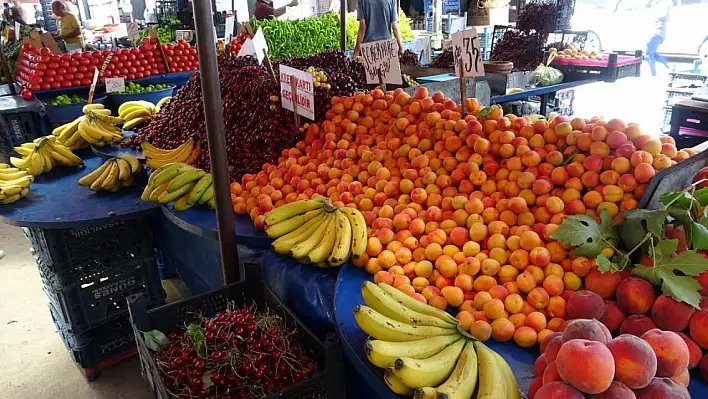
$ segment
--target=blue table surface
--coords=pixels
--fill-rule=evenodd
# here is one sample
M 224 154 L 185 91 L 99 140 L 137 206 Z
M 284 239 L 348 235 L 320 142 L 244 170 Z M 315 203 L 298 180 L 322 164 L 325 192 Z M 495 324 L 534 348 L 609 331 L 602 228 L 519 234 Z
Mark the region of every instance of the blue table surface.
M 140 201 L 141 187 L 135 186 L 124 188 L 114 193 L 108 192 L 94 193 L 87 187 L 83 187 L 78 184 L 78 179 L 99 166 L 103 159 L 92 154 L 90 150 L 85 150 L 76 154 L 83 158 L 85 167 L 80 166 L 69 168 L 59 167 L 44 175 L 37 176 L 35 182 L 31 185 L 29 194 L 15 203 L 7 205 L 0 205 L 0 222 L 17 226 L 48 229 L 54 228 L 58 229 L 84 227 L 121 219 L 134 218 L 140 214 L 156 212 L 159 206 L 153 203 Z
M 354 310 L 357 305 L 364 303 L 360 290 L 361 284 L 366 280 L 372 280 L 371 276 L 362 269 L 358 269 L 348 263 L 343 266 L 337 279 L 334 303 L 334 310 L 337 332 L 342 342 L 345 354 L 356 370 L 362 377 L 379 398 L 399 398 L 391 392 L 382 380 L 383 370 L 370 364 L 363 350 L 367 336 L 358 326 L 354 318 Z M 513 341 L 502 343 L 491 340 L 484 343 L 500 354 L 509 364 L 515 373 L 523 398 L 533 378 L 533 365 L 539 354 L 537 347 L 529 350 L 518 347 Z M 708 384 L 703 381 L 696 368 L 691 372 L 691 379 L 689 390 L 693 398 L 708 398 Z

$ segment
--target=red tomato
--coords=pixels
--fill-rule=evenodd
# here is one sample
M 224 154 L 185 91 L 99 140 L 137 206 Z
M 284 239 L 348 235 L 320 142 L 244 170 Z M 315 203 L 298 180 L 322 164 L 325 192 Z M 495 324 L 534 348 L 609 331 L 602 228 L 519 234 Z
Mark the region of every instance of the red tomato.
M 121 68 L 120 71 L 120 76 L 124 76 L 128 74 L 128 69 L 126 68 Z
M 149 65 L 149 64 L 148 60 L 144 59 L 140 60 L 140 65 L 145 66 Z
M 137 60 L 140 60 L 145 59 L 145 54 L 141 52 L 136 55 L 135 56 Z
M 128 69 L 128 73 L 130 74 L 134 74 L 138 71 L 137 70 L 136 68 L 131 66 L 132 67 L 126 68 Z
M 92 80 L 88 79 L 83 79 L 80 81 L 81 85 L 86 86 L 90 85 L 92 84 Z
M 36 69 L 35 74 L 39 77 L 43 77 L 45 75 L 45 71 L 37 70 Z
M 50 86 L 51 89 L 57 89 L 62 87 L 61 83 L 55 81 L 51 83 Z
M 64 75 L 55 75 L 54 77 L 54 81 L 58 82 L 62 82 L 66 80 Z
M 78 67 L 80 65 L 78 60 L 74 59 L 72 59 L 69 63 L 69 65 L 73 66 L 77 66 Z
M 51 84 L 49 83 L 41 83 L 40 85 L 40 89 L 42 90 L 46 90 L 51 89 Z
M 104 71 L 103 76 L 106 77 L 112 77 L 113 74 L 112 71 L 107 69 L 108 70 Z
M 74 59 L 78 60 L 82 58 L 82 53 L 74 53 L 70 56 Z
M 31 84 L 29 87 L 30 90 L 34 92 L 34 91 L 38 91 L 41 90 L 40 84 Z
M 128 59 L 127 55 L 120 54 L 118 57 L 118 60 L 122 62 L 124 62 Z
M 106 57 L 111 54 L 111 51 L 109 50 L 103 50 L 101 53 L 102 56 L 105 57 Z
M 61 87 L 65 88 L 69 88 L 72 87 L 72 82 L 66 80 L 61 82 Z
M 123 63 L 124 67 L 129 68 L 133 65 L 133 62 L 129 61 L 126 61 Z
M 57 75 L 62 75 L 66 73 L 66 70 L 63 68 L 58 68 L 57 71 Z
M 67 73 L 75 73 L 77 72 L 77 68 L 72 66 L 66 68 Z
M 182 51 L 181 49 L 176 49 L 175 51 L 174 49 L 174 54 L 177 56 L 181 56 L 183 52 Z
M 50 58 L 50 62 L 60 63 L 59 62 L 61 61 L 61 57 L 58 55 L 51 55 Z
M 79 65 L 89 65 L 91 64 L 90 59 L 86 58 L 83 58 L 79 60 Z
M 145 68 L 141 66 L 137 66 L 135 67 L 136 71 L 137 72 L 144 72 Z
M 82 53 L 81 54 L 82 58 L 91 58 L 92 56 L 92 51 L 86 51 Z
M 143 39 L 142 37 L 141 44 L 142 42 L 141 46 L 143 46 L 150 43 L 150 38 L 146 37 L 144 37 Z M 138 47 L 140 47 L 139 45 Z
M 63 79 L 66 80 L 72 80 L 76 78 L 76 74 L 66 73 L 68 74 L 63 75 Z
M 47 64 L 48 68 L 51 69 L 55 69 L 59 68 L 59 64 L 54 62 L 51 62 Z
M 150 44 L 156 44 L 157 42 L 157 38 L 151 38 L 150 40 Z
M 72 75 L 75 77 L 69 79 L 67 75 L 67 79 L 71 80 L 76 79 L 80 80 L 85 78 L 89 74 L 80 73 L 82 72 L 78 72 Z
M 43 71 L 45 74 L 45 76 L 51 77 L 56 75 L 57 74 L 56 70 L 51 69 Z
M 32 99 L 33 96 L 31 91 L 27 88 L 26 87 L 21 89 L 19 94 L 23 99 L 28 101 Z
M 55 80 L 53 76 L 46 76 L 45 78 L 44 76 L 43 82 L 48 83 L 46 84 L 51 84 L 55 82 Z
M 84 73 L 88 71 L 88 70 L 87 66 L 83 65 L 77 67 L 78 72 L 80 72 Z
M 136 55 L 132 53 L 127 55 L 127 59 L 130 61 L 132 61 L 136 60 Z
M 135 75 L 131 73 L 130 73 L 126 75 L 126 79 L 130 80 L 134 80 L 135 79 Z
M 129 53 L 135 55 L 139 53 L 139 49 L 135 48 L 131 48 L 129 51 L 131 52 Z
M 101 59 L 97 58 L 91 58 L 90 60 L 90 64 L 93 65 L 97 65 L 101 64 Z
M 141 72 L 136 72 L 134 75 L 136 79 L 142 79 L 144 76 L 145 75 Z
M 195 59 L 196 58 L 192 55 L 188 55 L 187 58 L 188 61 L 194 61 Z
M 171 57 L 175 55 L 175 51 L 171 49 L 167 49 L 166 51 L 165 49 L 165 53 L 166 53 L 168 57 Z
M 106 55 L 103 54 L 102 51 L 93 51 L 92 54 L 93 57 L 96 58 L 105 58 Z
M 76 79 L 71 81 L 72 86 L 81 86 L 81 81 Z

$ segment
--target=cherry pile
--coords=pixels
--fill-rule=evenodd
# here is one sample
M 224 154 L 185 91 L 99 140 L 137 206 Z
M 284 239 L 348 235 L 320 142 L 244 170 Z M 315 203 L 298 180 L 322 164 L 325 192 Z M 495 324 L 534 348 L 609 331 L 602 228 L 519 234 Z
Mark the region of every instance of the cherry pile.
M 239 398 L 244 399 L 259 398 L 279 392 L 317 373 L 317 365 L 309 353 L 303 350 L 297 340 L 297 330 L 288 330 L 283 319 L 270 310 L 257 312 L 252 308 L 246 307 L 239 309 L 232 305 L 228 309 L 212 318 L 202 318 L 196 323 L 188 325 L 183 333 L 173 333 L 169 335 L 170 343 L 154 355 L 159 370 L 167 391 L 176 397 L 183 398 Z
M 451 49 L 444 49 L 441 53 L 436 56 L 430 66 L 433 68 L 443 68 L 452 69 L 453 64 L 454 60 L 453 53 Z
M 400 64 L 402 65 L 421 66 L 419 54 L 417 54 L 409 50 L 406 50 L 400 58 Z
M 253 57 L 219 57 L 219 76 L 227 152 L 232 181 L 238 181 L 243 174 L 257 172 L 263 164 L 276 162 L 283 149 L 293 147 L 302 136 L 295 125 L 292 113 L 282 108 L 278 102 L 274 108 L 272 98 L 280 96 L 280 87 L 263 66 L 258 66 Z M 164 149 L 173 149 L 192 137 L 202 142 L 202 150 L 195 166 L 210 171 L 206 130 L 201 87 L 199 75 L 195 73 L 166 107 L 158 113 L 148 126 L 142 129 L 125 144 L 129 146 L 136 146 L 145 141 Z M 354 92 L 365 88 L 365 79 L 363 65 L 345 56 L 342 52 L 330 51 L 315 56 L 294 58 L 284 63 L 304 71 L 311 66 L 326 73 L 331 88 L 327 90 L 321 87 L 315 89 L 315 115 L 318 120 L 324 119 L 332 96 L 352 96 Z M 279 69 L 274 65 L 276 75 Z

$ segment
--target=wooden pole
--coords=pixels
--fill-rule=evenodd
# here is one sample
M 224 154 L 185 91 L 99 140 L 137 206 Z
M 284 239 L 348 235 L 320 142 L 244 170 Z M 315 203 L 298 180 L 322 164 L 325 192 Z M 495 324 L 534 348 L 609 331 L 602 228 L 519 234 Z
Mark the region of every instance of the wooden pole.
M 461 101 L 462 107 L 462 113 L 463 117 L 467 116 L 467 109 L 466 102 L 467 104 L 466 84 L 466 80 L 464 74 L 464 62 L 463 57 L 460 57 L 458 61 L 459 76 Z
M 208 138 L 211 169 L 215 194 L 217 223 L 223 279 L 226 285 L 240 280 L 240 271 L 235 228 L 235 221 L 230 197 L 228 164 L 223 121 L 221 92 L 219 82 L 213 28 L 212 12 L 210 2 L 199 0 L 193 2 L 193 9 L 198 48 L 203 50 L 198 52 L 203 104 Z
M 386 85 L 384 82 L 382 73 L 380 69 L 379 68 L 378 73 L 379 84 L 384 93 L 387 91 Z
M 346 29 L 346 24 L 347 4 L 347 0 L 340 0 L 340 46 L 342 51 L 346 51 L 346 44 L 347 40 Z

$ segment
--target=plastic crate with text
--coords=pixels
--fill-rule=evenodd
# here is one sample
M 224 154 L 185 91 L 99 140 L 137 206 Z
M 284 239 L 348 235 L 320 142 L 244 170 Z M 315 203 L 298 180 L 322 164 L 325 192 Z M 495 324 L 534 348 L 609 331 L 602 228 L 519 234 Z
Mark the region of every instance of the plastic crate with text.
M 663 119 L 662 130 L 665 132 L 670 130 L 671 122 L 672 111 L 672 107 L 666 105 L 663 109 L 663 115 L 664 115 Z
M 166 334 L 182 331 L 188 323 L 201 315 L 212 317 L 225 310 L 231 301 L 237 306 L 254 305 L 259 309 L 269 308 L 280 314 L 289 329 L 296 328 L 298 332 L 298 340 L 304 351 L 311 352 L 318 365 L 317 373 L 279 393 L 270 395 L 265 398 L 302 399 L 336 399 L 345 398 L 343 360 L 340 345 L 337 339 L 331 333 L 324 342 L 315 335 L 267 288 L 262 283 L 259 262 L 244 263 L 245 279 L 241 281 L 216 290 L 150 310 L 146 310 L 146 303 L 142 296 L 132 296 L 128 298 L 131 320 L 135 334 L 143 375 L 148 381 L 158 399 L 174 398 L 166 388 L 152 353 L 147 347 L 140 332 L 156 329 Z
M 0 154 L 5 155 L 5 161 L 8 161 L 14 147 L 39 137 L 49 129 L 43 121 L 44 109 L 42 105 L 38 100 L 34 99 L 27 101 L 16 95 L 0 96 Z
M 693 94 L 696 90 L 686 89 L 678 89 L 668 88 L 666 92 L 666 99 L 665 106 L 672 106 L 676 103 L 686 99 L 690 99 Z
M 69 326 L 76 331 L 85 331 L 97 327 L 110 321 L 127 315 L 126 297 L 138 293 L 144 293 L 149 300 L 149 305 L 154 307 L 163 304 L 165 299 L 165 294 L 161 284 L 155 258 L 149 257 L 124 264 L 112 269 L 107 269 L 88 276 L 68 286 L 63 286 L 49 273 L 42 273 L 42 260 L 38 260 L 43 284 L 43 290 L 56 310 L 56 315 L 64 325 Z
M 685 71 L 680 72 L 669 72 L 669 87 L 674 89 L 683 88 L 698 88 L 708 81 L 708 76 L 697 73 Z
M 50 304 L 49 308 L 53 318 L 55 327 L 71 357 L 86 379 L 90 381 L 99 377 L 102 371 L 132 356 L 136 353 L 134 333 L 127 316 L 115 320 L 100 327 L 84 332 L 78 332 L 63 324 L 56 315 L 57 311 Z

